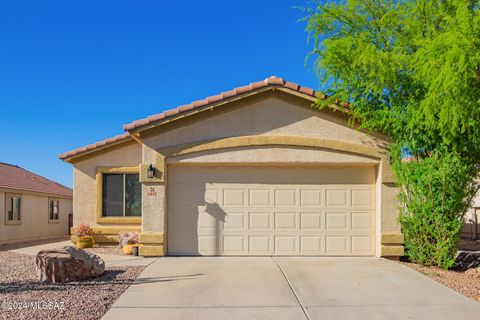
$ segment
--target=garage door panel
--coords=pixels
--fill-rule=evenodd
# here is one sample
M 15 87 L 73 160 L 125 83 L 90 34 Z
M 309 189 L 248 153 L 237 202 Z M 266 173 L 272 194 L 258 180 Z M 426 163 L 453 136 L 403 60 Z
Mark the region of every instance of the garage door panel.
M 298 213 L 296 212 L 276 212 L 274 213 L 275 229 L 277 230 L 296 231 L 297 229 L 298 221 L 297 223 L 298 217 Z
M 323 190 L 321 189 L 309 189 L 305 190 L 300 190 L 300 205 L 303 206 L 314 207 L 318 207 L 322 206 L 323 202 Z
M 191 179 L 190 183 L 187 174 L 178 174 L 187 167 L 179 166 L 172 166 L 169 170 L 168 189 L 168 254 L 238 255 L 375 255 L 375 170 L 371 168 L 277 167 L 218 167 L 204 166 L 188 167 Z
M 214 234 L 209 234 L 211 235 L 199 235 L 198 238 L 198 249 L 200 254 L 203 255 L 217 255 L 221 253 L 221 251 L 218 240 L 219 241 L 218 237 Z
M 189 208 L 185 208 L 176 208 L 175 212 L 176 214 L 169 217 L 169 221 L 170 225 L 175 226 L 175 229 L 186 229 L 197 230 L 199 213 L 194 207 Z
M 347 231 L 348 227 L 348 212 L 327 212 L 325 213 L 326 219 L 326 229 L 329 230 L 334 230 L 332 231 L 337 232 L 340 230 Z
M 249 206 L 256 206 L 267 207 L 272 205 L 272 190 L 268 189 L 259 189 L 255 188 L 249 190 Z
M 281 255 L 287 255 L 298 254 L 297 247 L 298 236 L 294 235 L 284 235 L 286 236 L 280 235 L 282 236 L 274 236 L 274 246 L 275 244 L 274 251 L 275 253 Z
M 343 189 L 327 189 L 326 192 L 326 206 L 329 207 L 347 207 L 348 205 L 348 193 L 347 189 L 341 188 Z
M 363 232 L 374 232 L 374 216 L 373 212 L 351 212 L 351 229 L 353 230 L 357 230 Z
M 275 196 L 274 205 L 277 207 L 287 207 L 296 206 L 297 204 L 297 190 L 293 189 L 276 189 L 275 192 Z
M 374 206 L 374 194 L 373 190 L 369 189 L 351 189 L 351 200 L 352 206 L 356 207 L 360 207 L 373 208 Z
M 374 237 L 370 235 L 352 235 L 350 241 L 352 254 L 368 254 L 374 250 Z
M 178 255 L 199 255 L 200 253 L 198 250 L 198 239 L 197 230 L 193 229 L 180 228 L 170 230 L 169 242 L 168 246 L 169 254 Z
M 184 166 L 186 167 L 182 167 L 182 170 L 173 170 L 169 171 L 169 178 L 173 183 L 173 181 L 177 184 L 179 184 L 183 182 L 187 183 L 191 183 L 197 181 L 195 178 L 197 167 L 190 167 Z
M 198 229 L 201 230 L 218 230 L 219 228 L 219 224 L 220 222 L 216 217 L 204 212 L 199 212 L 198 217 Z
M 271 212 L 264 212 L 260 211 L 262 212 L 249 212 L 248 218 L 249 222 L 249 229 L 252 230 L 271 230 L 273 229 L 272 224 L 273 226 L 273 213 Z
M 236 188 L 228 188 L 223 190 L 223 206 L 226 207 L 234 207 L 245 206 L 246 204 L 245 190 Z
M 300 253 L 303 254 L 311 254 L 316 255 L 321 254 L 325 252 L 324 247 L 324 236 L 314 235 L 303 235 L 301 236 L 300 237 Z
M 204 199 L 206 203 L 215 203 L 215 204 L 219 203 L 219 190 L 217 189 L 206 189 L 205 191 L 205 195 Z
M 319 231 L 323 229 L 324 229 L 324 214 L 320 212 L 300 212 L 300 229 L 303 230 L 310 230 Z
M 249 247 L 249 253 L 253 254 L 262 255 L 269 255 L 273 254 L 273 236 L 267 235 L 252 235 L 248 237 Z
M 225 215 L 225 221 L 223 225 L 224 230 L 231 230 L 235 231 L 235 230 L 239 231 L 246 230 L 247 228 L 247 214 L 243 212 L 230 212 Z
M 218 203 L 218 190 L 213 189 L 207 190 L 204 185 L 200 184 L 182 184 L 184 183 L 171 186 L 172 189 L 177 190 L 175 194 L 171 194 L 169 201 L 169 205 L 172 204 L 177 207 L 182 206 L 203 206 L 209 203 Z
M 223 253 L 226 255 L 243 255 L 248 253 L 247 246 L 248 246 L 247 241 L 247 237 L 242 235 L 225 235 L 223 238 Z
M 346 235 L 327 235 L 325 238 L 325 243 L 326 253 L 329 254 L 339 254 L 343 255 L 348 253 L 348 236 Z

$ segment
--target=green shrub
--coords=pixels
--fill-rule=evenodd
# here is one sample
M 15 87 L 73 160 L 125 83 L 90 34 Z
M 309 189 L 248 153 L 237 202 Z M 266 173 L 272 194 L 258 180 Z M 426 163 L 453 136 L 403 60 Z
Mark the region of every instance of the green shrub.
M 458 245 L 460 233 L 463 226 L 464 214 L 469 207 L 470 200 L 476 191 L 475 174 L 476 170 L 470 165 L 462 162 L 460 158 L 452 156 L 445 151 L 441 153 L 437 151 L 429 156 L 417 159 L 415 158 L 408 162 L 398 160 L 392 167 L 401 186 L 399 196 L 402 206 L 399 219 L 405 238 L 405 245 L 408 257 L 413 261 L 425 265 L 435 265 L 446 269 L 453 265 Z

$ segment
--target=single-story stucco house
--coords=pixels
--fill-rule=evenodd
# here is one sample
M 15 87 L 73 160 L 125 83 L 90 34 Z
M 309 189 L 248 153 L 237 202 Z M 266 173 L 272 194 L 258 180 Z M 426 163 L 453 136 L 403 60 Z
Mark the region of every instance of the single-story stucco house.
M 69 219 L 72 213 L 72 189 L 38 175 L 18 166 L 4 163 L 0 163 L 0 244 L 12 243 L 52 238 L 69 234 Z
M 61 159 L 74 165 L 74 226 L 87 222 L 94 228 L 96 242 L 116 242 L 118 231 L 136 231 L 140 233 L 140 254 L 145 256 L 180 255 L 241 255 L 372 256 L 399 256 L 404 253 L 403 239 L 398 222 L 397 189 L 390 167 L 389 142 L 382 134 L 362 132 L 348 125 L 348 109 L 335 107 L 319 110 L 311 106 L 321 95 L 313 90 L 276 77 L 257 82 L 139 120 L 124 126 L 124 134 L 60 155 Z

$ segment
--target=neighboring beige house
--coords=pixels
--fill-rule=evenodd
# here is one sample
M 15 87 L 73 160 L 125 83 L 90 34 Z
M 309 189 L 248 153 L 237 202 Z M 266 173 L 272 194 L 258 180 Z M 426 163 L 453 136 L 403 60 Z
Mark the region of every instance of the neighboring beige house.
M 141 255 L 227 255 L 396 256 L 403 255 L 403 239 L 397 220 L 397 189 L 391 172 L 387 138 L 379 134 L 369 134 L 353 129 L 347 124 L 347 109 L 336 107 L 319 110 L 311 107 L 320 93 L 276 77 L 266 79 L 146 118 L 124 126 L 126 133 L 64 154 L 60 158 L 74 165 L 74 225 L 88 222 L 94 229 L 96 242 L 115 242 L 119 231 L 140 231 Z
M 62 185 L 33 173 L 27 170 L 17 166 L 0 162 L 0 244 L 37 240 L 57 237 L 68 234 L 69 228 L 68 222 L 69 216 L 72 212 L 72 190 Z

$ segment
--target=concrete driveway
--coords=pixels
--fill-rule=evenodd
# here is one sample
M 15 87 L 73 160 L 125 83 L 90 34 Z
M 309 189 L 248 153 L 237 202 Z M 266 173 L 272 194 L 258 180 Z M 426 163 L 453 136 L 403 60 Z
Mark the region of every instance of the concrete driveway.
M 459 319 L 476 319 L 480 313 L 480 304 L 398 263 L 382 259 L 371 258 L 253 257 L 169 257 L 159 259 L 146 268 L 137 280 L 116 302 L 103 319 L 294 319 Z

